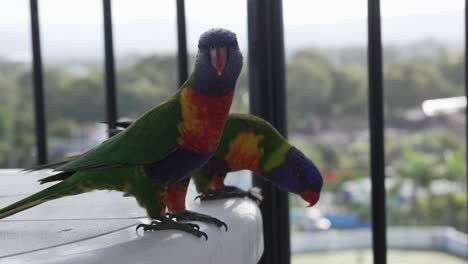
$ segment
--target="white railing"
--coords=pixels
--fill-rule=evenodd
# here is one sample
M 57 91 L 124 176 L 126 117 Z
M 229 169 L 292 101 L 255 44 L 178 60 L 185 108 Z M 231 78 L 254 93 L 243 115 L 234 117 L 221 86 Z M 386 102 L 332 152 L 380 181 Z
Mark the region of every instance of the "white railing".
M 387 228 L 388 240 L 388 247 L 396 249 L 405 249 L 432 250 L 443 251 L 453 255 L 468 258 L 468 235 L 458 231 L 451 227 L 428 227 L 406 226 L 396 226 Z M 318 232 L 304 232 L 293 234 L 291 240 L 293 253 L 297 253 L 358 249 L 371 248 L 371 230 L 363 228 L 362 229 L 340 230 L 333 230 Z

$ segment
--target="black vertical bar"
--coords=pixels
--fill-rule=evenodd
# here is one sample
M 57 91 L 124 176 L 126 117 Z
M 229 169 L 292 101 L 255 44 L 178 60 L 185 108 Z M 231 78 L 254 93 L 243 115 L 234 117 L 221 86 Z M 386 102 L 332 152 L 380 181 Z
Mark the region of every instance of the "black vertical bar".
M 31 31 L 32 41 L 33 63 L 33 81 L 34 93 L 35 115 L 36 144 L 37 146 L 37 164 L 43 164 L 47 162 L 47 147 L 46 128 L 43 83 L 43 77 L 42 64 L 40 40 L 39 20 L 38 5 L 37 0 L 30 0 Z
M 465 96 L 467 100 L 467 104 L 465 108 L 465 152 L 468 153 L 468 100 L 468 54 L 467 56 L 468 48 L 468 11 L 467 13 L 468 0 L 465 0 L 465 53 L 464 51 L 465 59 Z M 466 159 L 466 171 L 468 172 L 468 159 Z M 467 186 L 467 190 L 468 188 L 468 173 L 467 175 L 467 180 L 466 182 Z
M 249 48 L 249 78 L 250 100 L 250 111 L 272 123 L 282 134 L 286 136 L 286 125 L 285 72 L 282 6 L 282 0 L 248 0 L 248 26 Z M 259 263 L 278 264 L 290 263 L 290 247 L 288 194 L 273 186 L 260 178 L 256 177 L 253 181 L 255 186 L 262 188 L 262 193 L 265 198 L 261 206 L 263 218 L 264 238 L 264 253 Z
M 104 29 L 104 35 L 105 57 L 105 74 L 106 96 L 106 117 L 107 121 L 113 122 L 117 121 L 117 98 L 116 93 L 115 70 L 114 56 L 113 43 L 112 22 L 111 5 L 111 0 L 103 0 L 103 7 Z
M 374 264 L 386 264 L 386 252 L 387 248 L 386 239 L 386 228 L 385 179 L 384 134 L 383 89 L 382 54 L 380 4 L 380 0 L 368 0 L 368 64 L 369 86 L 369 117 L 370 139 L 371 176 L 372 188 L 372 215 L 373 249 Z
M 179 85 L 182 85 L 188 78 L 187 46 L 186 41 L 186 30 L 185 13 L 185 9 L 184 0 L 177 0 L 177 20 L 178 42 L 178 65 L 179 81 Z

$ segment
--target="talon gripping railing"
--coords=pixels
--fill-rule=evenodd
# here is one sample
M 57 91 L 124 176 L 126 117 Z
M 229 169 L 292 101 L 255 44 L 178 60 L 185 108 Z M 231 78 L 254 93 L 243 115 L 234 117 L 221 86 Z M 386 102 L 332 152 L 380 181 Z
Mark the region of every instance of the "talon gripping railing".
M 284 44 L 282 10 L 282 0 L 247 0 L 248 18 L 249 76 L 250 102 L 251 112 L 268 120 L 282 133 L 286 136 L 286 101 Z M 380 19 L 380 0 L 368 0 L 368 63 L 369 85 L 369 115 L 372 197 L 372 224 L 374 264 L 385 264 L 387 247 L 386 240 L 386 225 L 384 171 L 385 166 L 384 151 L 384 131 L 381 28 Z M 254 184 L 262 187 L 265 200 L 261 207 L 263 216 L 265 247 L 261 263 L 276 264 L 290 263 L 290 248 L 288 195 L 260 179 L 255 179 Z M 36 127 L 37 163 L 42 164 L 47 162 L 46 120 L 44 106 L 43 77 L 39 25 L 38 0 L 30 0 L 30 9 L 33 63 L 33 81 Z M 111 0 L 103 0 L 105 62 L 106 106 L 107 120 L 114 121 L 118 118 L 117 111 L 116 81 L 112 34 Z M 178 60 L 179 85 L 183 83 L 188 77 L 185 15 L 184 0 L 175 0 L 177 8 Z M 466 35 L 467 16 L 465 9 L 465 39 Z M 465 77 L 468 72 L 465 66 Z M 468 79 L 465 86 L 468 87 Z

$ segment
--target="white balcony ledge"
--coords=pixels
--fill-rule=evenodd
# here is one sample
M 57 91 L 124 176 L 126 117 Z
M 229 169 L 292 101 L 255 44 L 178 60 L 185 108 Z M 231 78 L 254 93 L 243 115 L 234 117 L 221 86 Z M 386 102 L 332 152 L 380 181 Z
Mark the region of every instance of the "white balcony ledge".
M 226 222 L 229 227 L 229 231 L 199 222 L 202 231 L 207 233 L 209 237 L 207 241 L 179 231 L 161 231 L 149 233 L 135 232 L 135 225 L 146 220 L 144 210 L 139 207 L 133 198 L 124 198 L 119 192 L 93 192 L 48 202 L 0 221 L 0 263 L 176 263 L 257 263 L 263 252 L 262 218 L 259 209 L 254 202 L 246 199 L 232 199 L 201 203 L 192 201 L 196 193 L 191 189 L 186 201 L 188 209 L 214 216 Z M 16 170 L 2 170 L 0 174 L 0 208 L 48 186 L 39 186 L 36 182 L 40 173 L 23 174 Z

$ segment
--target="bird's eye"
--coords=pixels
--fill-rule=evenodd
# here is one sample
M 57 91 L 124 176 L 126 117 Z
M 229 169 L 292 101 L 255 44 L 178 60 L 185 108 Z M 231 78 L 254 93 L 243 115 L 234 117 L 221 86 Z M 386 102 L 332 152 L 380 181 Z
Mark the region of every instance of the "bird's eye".
M 302 169 L 300 167 L 296 166 L 294 169 L 294 171 L 296 175 L 299 179 L 303 179 L 304 178 L 304 174 Z

